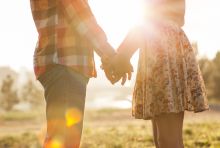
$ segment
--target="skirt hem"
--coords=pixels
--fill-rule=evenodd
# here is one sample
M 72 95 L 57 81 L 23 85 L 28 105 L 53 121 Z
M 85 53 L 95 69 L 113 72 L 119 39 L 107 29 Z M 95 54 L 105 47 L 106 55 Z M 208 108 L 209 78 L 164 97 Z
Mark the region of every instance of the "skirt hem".
M 173 113 L 178 113 L 186 111 L 195 112 L 193 113 L 198 113 L 209 110 L 209 107 L 207 107 L 199 110 L 192 110 L 194 109 L 190 110 L 191 109 L 186 109 L 178 111 L 174 112 L 176 111 L 172 111 L 168 112 L 169 111 L 165 112 L 161 112 L 157 114 L 155 114 L 154 116 L 150 116 L 142 117 L 144 116 L 140 117 L 142 116 L 132 115 L 135 119 L 151 120 L 156 116 L 158 116 L 162 114 Z

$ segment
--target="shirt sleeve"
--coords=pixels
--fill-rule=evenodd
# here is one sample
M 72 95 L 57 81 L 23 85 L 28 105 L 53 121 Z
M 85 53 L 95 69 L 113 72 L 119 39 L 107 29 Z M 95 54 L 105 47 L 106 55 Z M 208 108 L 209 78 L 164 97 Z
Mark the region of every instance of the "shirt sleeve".
M 103 58 L 107 58 L 110 56 L 115 54 L 115 52 L 111 45 L 108 43 L 107 38 L 105 33 L 99 25 L 98 25 L 96 20 L 90 8 L 87 0 L 59 0 L 59 4 L 62 6 L 62 10 L 67 18 L 69 23 L 70 23 L 73 28 L 74 29 L 78 31 L 78 33 L 87 38 L 89 42 L 93 45 L 94 49 L 99 56 Z

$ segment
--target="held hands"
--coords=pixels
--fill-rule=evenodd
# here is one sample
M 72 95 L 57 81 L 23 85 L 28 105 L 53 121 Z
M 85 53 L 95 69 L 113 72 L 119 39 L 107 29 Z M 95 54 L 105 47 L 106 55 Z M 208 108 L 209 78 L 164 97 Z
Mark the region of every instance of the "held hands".
M 108 80 L 113 84 L 114 84 L 120 80 L 122 80 L 121 83 L 123 86 L 128 78 L 128 80 L 130 80 L 132 75 L 133 69 L 133 68 L 130 62 L 130 59 L 126 57 L 122 54 L 119 53 L 114 56 L 108 59 L 102 59 L 102 64 L 101 68 L 103 69 Z

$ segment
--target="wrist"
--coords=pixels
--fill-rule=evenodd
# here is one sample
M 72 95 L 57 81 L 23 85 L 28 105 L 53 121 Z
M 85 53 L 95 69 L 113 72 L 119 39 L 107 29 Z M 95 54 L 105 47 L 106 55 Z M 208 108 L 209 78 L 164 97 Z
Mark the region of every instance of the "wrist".
M 110 60 L 117 55 L 116 52 L 111 52 L 113 53 L 104 54 L 106 55 L 101 56 L 101 62 L 104 63 L 109 63 Z
M 118 52 L 118 57 L 119 55 L 122 59 L 122 60 L 126 61 L 130 61 L 131 55 L 128 53 L 122 52 Z
M 101 55 L 101 59 L 103 60 L 107 60 L 115 56 L 116 54 L 116 52 L 112 46 L 108 43 L 106 45 L 105 43 L 103 47 L 102 45 L 102 49 L 105 49 L 105 52 Z

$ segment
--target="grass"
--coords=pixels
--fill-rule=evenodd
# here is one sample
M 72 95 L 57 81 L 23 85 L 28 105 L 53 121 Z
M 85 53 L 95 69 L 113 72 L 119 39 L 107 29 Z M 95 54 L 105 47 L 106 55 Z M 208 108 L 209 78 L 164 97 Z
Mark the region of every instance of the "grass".
M 151 130 L 152 130 L 150 121 L 138 120 L 132 119 L 130 116 L 130 110 L 120 110 L 106 109 L 104 110 L 88 110 L 86 113 L 81 147 L 84 148 L 152 148 L 154 147 Z M 184 125 L 184 140 L 185 148 L 220 148 L 220 122 L 219 113 L 211 112 L 208 113 L 199 115 L 199 116 L 192 114 L 186 115 L 186 119 Z M 37 130 L 38 134 L 36 134 L 36 130 L 31 130 L 29 129 L 20 134 L 15 135 L 12 133 L 5 132 L 0 139 L 0 148 L 40 148 L 41 143 L 38 136 L 40 130 Z M 40 127 L 40 121 L 33 123 Z M 24 124 L 23 120 L 22 121 L 20 127 L 21 129 Z M 30 121 L 24 121 L 30 123 L 33 118 L 29 118 Z M 19 117 L 20 118 L 16 118 L 16 122 L 19 123 L 17 119 L 24 119 Z M 10 122 L 15 122 L 11 119 Z
M 35 112 L 27 112 L 15 111 L 11 111 L 4 114 L 1 114 L 0 116 L 0 120 L 5 121 L 13 121 L 20 120 L 18 121 L 23 120 L 32 120 L 38 117 L 39 117 L 39 113 Z
M 150 121 L 137 120 L 129 118 L 129 112 L 123 111 L 119 112 L 113 111 L 106 111 L 102 112 L 98 111 L 92 115 L 86 115 L 91 117 L 96 120 L 90 120 L 94 122 L 87 122 L 85 125 L 84 134 L 82 142 L 82 148 L 143 148 L 153 148 L 154 146 L 152 135 L 152 129 Z M 220 148 L 220 118 L 216 120 L 215 113 L 210 112 L 203 115 L 197 115 L 193 117 L 198 119 L 191 120 L 193 114 L 186 114 L 186 119 L 184 123 L 184 127 L 183 131 L 184 135 L 184 142 L 185 148 Z M 111 118 L 108 118 L 103 121 L 102 119 L 106 117 L 106 116 Z M 106 112 L 109 114 L 104 115 L 104 112 Z M 204 116 L 206 121 L 202 120 Z M 217 112 L 216 114 L 218 117 L 219 115 Z
M 44 113 L 43 111 L 45 110 L 42 105 L 41 107 L 36 107 L 29 111 L 20 111 L 14 110 L 6 112 L 0 112 L 0 121 L 23 121 L 28 120 L 28 121 L 32 120 L 41 119 L 43 115 L 44 117 Z
M 18 136 L 6 136 L 0 139 L 0 147 L 3 148 L 41 148 L 41 145 L 35 134 L 31 133 L 23 133 L 22 135 Z

